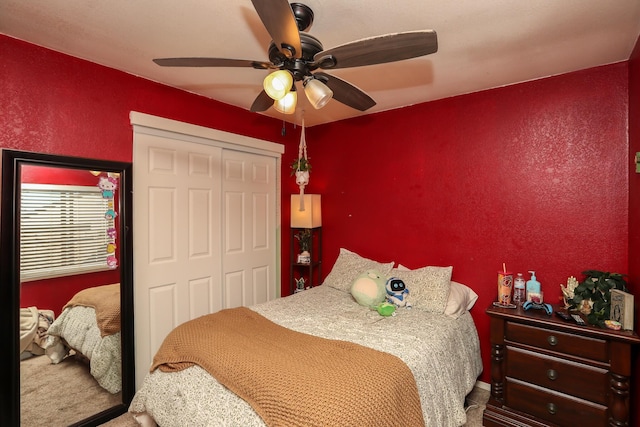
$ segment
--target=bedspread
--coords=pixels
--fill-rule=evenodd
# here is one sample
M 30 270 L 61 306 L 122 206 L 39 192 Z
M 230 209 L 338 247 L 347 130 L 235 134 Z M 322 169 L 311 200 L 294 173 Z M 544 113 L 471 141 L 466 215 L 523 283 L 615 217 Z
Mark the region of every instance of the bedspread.
M 197 364 L 205 369 L 221 383 L 247 401 L 260 415 L 268 426 L 287 426 L 352 425 L 377 427 L 398 425 L 418 427 L 424 425 L 419 397 L 412 373 L 400 359 L 387 353 L 344 341 L 324 339 L 279 326 L 246 307 L 238 307 L 203 316 L 178 326 L 167 337 L 155 357 L 151 370 L 158 368 L 165 372 L 175 372 Z M 394 372 L 392 376 L 380 375 L 385 371 Z
M 395 317 L 382 317 L 376 312 L 356 304 L 348 293 L 323 285 L 291 296 L 250 307 L 254 311 L 287 328 L 325 338 L 345 340 L 395 355 L 405 362 L 413 374 L 418 388 L 425 425 L 437 427 L 453 427 L 465 424 L 464 398 L 472 389 L 482 369 L 478 335 L 470 314 L 466 313 L 456 319 L 415 309 L 399 309 Z M 147 376 L 140 390 L 136 394 L 128 410 L 135 414 L 152 417 L 156 422 L 164 427 L 191 425 L 218 425 L 222 419 L 224 425 L 252 427 L 264 426 L 262 420 L 244 400 L 230 392 L 199 366 L 195 366 L 177 373 L 165 373 L 157 370 Z M 381 375 L 393 376 L 393 372 L 382 372 Z
M 90 360 L 90 372 L 100 385 L 111 393 L 118 393 L 121 389 L 121 369 L 120 332 L 103 337 L 97 324 L 95 310 L 91 307 L 78 306 L 66 308 L 50 327 L 48 334 L 61 337 L 71 348 L 85 356 Z

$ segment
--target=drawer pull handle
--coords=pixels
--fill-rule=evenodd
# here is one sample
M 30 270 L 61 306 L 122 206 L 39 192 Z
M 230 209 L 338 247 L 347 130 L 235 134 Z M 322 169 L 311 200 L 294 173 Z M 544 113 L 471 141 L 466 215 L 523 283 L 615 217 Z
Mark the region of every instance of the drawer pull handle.
M 548 403 L 547 405 L 547 409 L 548 411 L 551 415 L 555 415 L 557 411 L 557 409 L 556 405 L 552 403 Z
M 553 369 L 549 369 L 547 372 L 547 377 L 551 380 L 556 380 L 558 375 L 557 376 L 557 372 Z
M 558 341 L 557 337 L 553 335 L 549 335 L 551 336 L 548 336 L 547 340 L 550 345 L 553 346 L 557 345 Z

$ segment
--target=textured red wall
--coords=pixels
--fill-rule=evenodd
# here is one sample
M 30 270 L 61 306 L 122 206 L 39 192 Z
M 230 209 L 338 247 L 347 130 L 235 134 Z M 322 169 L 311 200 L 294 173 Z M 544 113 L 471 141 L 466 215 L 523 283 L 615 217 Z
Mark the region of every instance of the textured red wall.
M 632 281 L 630 287 L 635 296 L 636 316 L 636 329 L 638 331 L 640 307 L 640 254 L 640 174 L 636 173 L 634 160 L 636 152 L 640 152 L 640 37 L 636 43 L 634 51 L 629 62 L 629 161 L 630 167 L 629 182 L 629 273 Z M 636 369 L 635 394 L 634 404 L 630 406 L 635 409 L 635 422 L 629 425 L 640 425 L 640 416 L 637 411 L 640 406 L 640 348 L 636 351 L 633 365 Z
M 483 380 L 489 382 L 489 321 L 483 310 L 496 298 L 496 273 L 504 263 L 515 272 L 535 270 L 545 292 L 545 300 L 556 303 L 561 295 L 559 285 L 572 275 L 581 278 L 581 271 L 592 269 L 628 273 L 628 225 L 627 64 L 623 63 L 443 100 L 307 129 L 306 141 L 313 169 L 308 193 L 322 193 L 325 276 L 342 246 L 379 261 L 393 260 L 413 268 L 428 265 L 453 265 L 453 278 L 474 288 L 480 297 L 472 313 L 480 335 L 484 365 Z M 285 181 L 285 191 L 296 192 L 292 177 Z M 295 157 L 295 147 L 288 147 L 285 162 Z
M 282 143 L 293 136 L 291 131 L 285 138 L 280 135 L 281 122 L 231 106 L 162 85 L 127 74 L 0 35 L 0 128 L 0 147 L 30 151 L 128 162 L 132 161 L 132 132 L 129 115 L 132 110 L 275 142 Z

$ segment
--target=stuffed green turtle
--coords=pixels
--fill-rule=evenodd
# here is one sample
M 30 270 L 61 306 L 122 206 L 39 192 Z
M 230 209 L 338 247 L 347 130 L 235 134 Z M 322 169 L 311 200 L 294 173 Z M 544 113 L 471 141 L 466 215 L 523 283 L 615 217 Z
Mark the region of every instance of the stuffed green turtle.
M 381 316 L 391 316 L 395 311 L 395 306 L 385 302 L 386 296 L 386 278 L 381 275 L 377 270 L 370 270 L 358 276 L 351 285 L 351 293 L 353 297 L 359 304 L 378 311 Z

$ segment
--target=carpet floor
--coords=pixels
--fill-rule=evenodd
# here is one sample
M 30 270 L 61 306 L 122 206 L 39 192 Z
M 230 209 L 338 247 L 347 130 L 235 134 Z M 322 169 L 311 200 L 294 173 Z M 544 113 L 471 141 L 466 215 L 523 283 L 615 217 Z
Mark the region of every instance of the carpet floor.
M 70 425 L 122 402 L 120 393 L 114 395 L 103 389 L 90 374 L 88 364 L 74 356 L 67 357 L 58 364 L 54 365 L 46 355 L 42 355 L 20 361 L 21 415 L 21 426 L 25 427 Z

